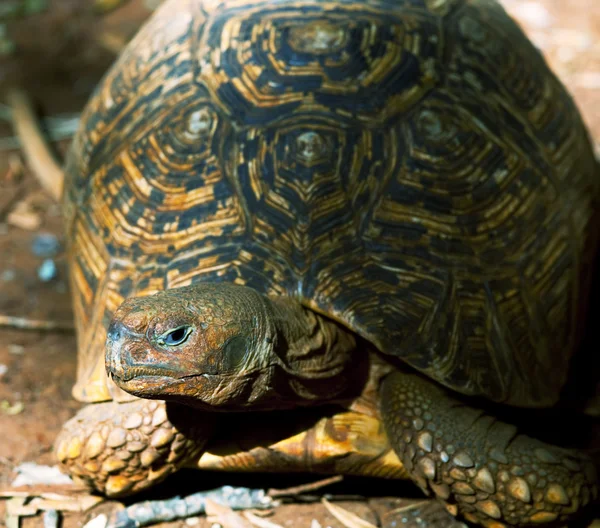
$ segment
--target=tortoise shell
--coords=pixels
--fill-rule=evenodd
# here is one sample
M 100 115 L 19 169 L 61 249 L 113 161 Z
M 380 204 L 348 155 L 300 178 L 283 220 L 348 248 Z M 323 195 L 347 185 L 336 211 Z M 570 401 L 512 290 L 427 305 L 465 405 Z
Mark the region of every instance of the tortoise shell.
M 598 169 L 585 127 L 569 95 L 519 28 L 494 0 L 167 0 L 106 75 L 86 109 L 68 161 L 65 198 L 72 286 L 78 331 L 79 369 L 74 394 L 80 401 L 127 400 L 106 377 L 104 363 L 105 331 L 116 308 L 127 298 L 202 281 L 224 281 L 247 285 L 263 293 L 296 297 L 306 305 L 346 325 L 386 354 L 396 356 L 454 391 L 521 406 L 548 406 L 556 402 L 567 375 L 567 365 L 575 347 L 595 240 L 591 229 L 599 186 Z

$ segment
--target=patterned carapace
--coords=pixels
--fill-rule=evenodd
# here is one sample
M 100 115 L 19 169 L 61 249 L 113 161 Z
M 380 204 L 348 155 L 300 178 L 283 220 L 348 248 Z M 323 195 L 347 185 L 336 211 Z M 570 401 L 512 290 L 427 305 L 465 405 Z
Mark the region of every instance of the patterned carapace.
M 109 319 L 125 298 L 204 281 L 224 281 L 248 285 L 262 293 L 296 296 L 304 304 L 339 321 L 377 345 L 382 352 L 399 357 L 436 380 L 459 391 L 523 406 L 549 405 L 557 400 L 577 334 L 579 292 L 587 283 L 586 267 L 594 245 L 589 228 L 599 187 L 597 167 L 586 132 L 573 103 L 536 50 L 496 3 L 490 0 L 304 0 L 180 1 L 168 2 L 142 30 L 104 79 L 86 110 L 67 168 L 66 212 L 80 356 L 76 396 L 84 402 L 126 398 L 105 378 L 103 353 Z

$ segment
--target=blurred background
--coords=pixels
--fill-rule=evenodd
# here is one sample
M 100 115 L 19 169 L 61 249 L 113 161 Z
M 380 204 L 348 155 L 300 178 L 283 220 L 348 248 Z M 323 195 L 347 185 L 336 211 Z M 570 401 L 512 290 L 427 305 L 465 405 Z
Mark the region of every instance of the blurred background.
M 37 184 L 25 162 L 11 126 L 9 107 L 3 104 L 5 91 L 18 84 L 31 95 L 44 119 L 43 123 L 59 156 L 64 153 L 76 128 L 78 115 L 95 85 L 126 43 L 161 0 L 0 0 L 0 491 L 10 485 L 20 464 L 25 461 L 54 465 L 52 443 L 60 427 L 80 406 L 69 395 L 75 375 L 75 345 L 65 263 L 60 207 Z M 521 25 L 574 97 L 592 134 L 600 155 L 600 0 L 500 0 L 506 9 Z M 278 521 L 287 526 L 310 526 L 313 519 L 333 528 L 342 525 L 318 503 L 280 511 Z M 355 501 L 346 507 L 370 520 L 377 510 L 375 503 Z M 40 333 L 18 329 L 32 321 L 45 322 L 54 330 Z M 23 526 L 40 526 L 40 518 L 24 518 Z M 79 526 L 81 519 L 73 513 L 64 526 Z M 0 526 L 4 517 L 5 503 L 0 500 Z

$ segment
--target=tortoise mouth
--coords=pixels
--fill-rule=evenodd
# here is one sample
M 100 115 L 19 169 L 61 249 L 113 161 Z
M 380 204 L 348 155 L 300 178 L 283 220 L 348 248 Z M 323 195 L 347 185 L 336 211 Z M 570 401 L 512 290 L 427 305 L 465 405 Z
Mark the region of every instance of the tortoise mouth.
M 125 391 L 132 394 L 146 398 L 161 398 L 165 396 L 164 391 L 174 387 L 185 383 L 186 379 L 195 376 L 188 376 L 182 377 L 175 374 L 155 369 L 138 368 L 134 369 L 136 373 L 127 372 L 127 375 L 120 375 L 111 371 L 106 372 L 110 379 L 118 386 Z
M 166 381 L 178 382 L 184 381 L 187 379 L 199 377 L 206 377 L 209 375 L 203 374 L 199 374 L 183 375 L 179 372 L 173 370 L 157 367 L 151 368 L 144 366 L 138 366 L 136 367 L 128 367 L 126 371 L 119 369 L 119 373 L 114 369 L 107 367 L 107 376 L 111 379 L 119 386 L 130 383 L 155 382 L 161 381 L 163 385 Z
M 182 376 L 181 373 L 168 369 L 158 367 L 136 366 L 128 366 L 126 370 L 122 368 L 118 369 L 107 367 L 107 374 L 113 381 L 121 383 L 144 378 L 169 379 L 177 379 L 190 376 Z
M 161 371 L 157 374 L 155 370 L 141 369 L 135 376 L 124 378 L 110 371 L 109 376 L 119 388 L 134 396 L 145 399 L 174 401 L 205 410 L 227 410 L 210 399 L 214 392 L 210 389 L 215 385 L 215 377 L 207 374 L 198 374 L 183 376 L 170 376 Z

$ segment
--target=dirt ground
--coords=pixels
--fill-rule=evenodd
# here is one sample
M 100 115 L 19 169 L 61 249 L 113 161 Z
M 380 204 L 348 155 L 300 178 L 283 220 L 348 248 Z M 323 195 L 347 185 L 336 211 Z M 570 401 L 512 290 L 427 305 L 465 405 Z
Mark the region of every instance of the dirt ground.
M 143 0 L 132 0 L 107 15 L 92 10 L 93 0 L 50 0 L 42 12 L 17 19 L 2 18 L 2 7 L 9 0 L 0 0 L 0 102 L 2 90 L 18 81 L 31 92 L 45 115 L 80 111 L 90 91 L 114 56 L 114 50 L 130 37 L 150 11 Z M 15 476 L 13 469 L 24 461 L 53 465 L 52 443 L 61 425 L 81 406 L 69 395 L 75 374 L 75 340 L 72 331 L 24 331 L 0 325 L 0 490 L 10 485 Z M 61 248 L 51 257 L 57 268 L 55 278 L 45 281 L 39 277 L 48 267 L 41 269 L 47 257 L 36 255 L 32 247 L 41 234 L 55 234 L 63 247 L 60 208 L 39 187 L 23 164 L 19 151 L 2 148 L 2 140 L 13 135 L 10 125 L 0 117 L 0 315 L 57 322 L 69 328 L 72 319 L 64 254 Z M 503 0 L 504 4 L 544 53 L 552 67 L 574 95 L 596 142 L 600 147 L 600 2 L 596 0 Z M 339 488 L 325 491 L 368 497 L 363 500 L 347 500 L 337 503 L 373 523 L 393 526 L 385 512 L 407 503 L 392 497 L 407 494 L 418 499 L 420 494 L 411 489 L 356 479 L 351 479 Z M 343 526 L 319 502 L 287 505 L 279 508 L 269 520 L 285 526 L 310 527 L 313 519 L 333 528 Z M 210 486 L 229 483 L 269 488 L 298 484 L 302 478 L 270 476 L 257 477 L 210 476 Z M 85 517 L 79 514 L 67 514 L 63 526 L 79 526 Z M 40 516 L 23 519 L 22 526 L 43 526 Z M 68 140 L 55 144 L 59 153 L 64 153 Z M 172 481 L 161 489 L 168 495 L 176 484 Z M 0 499 L 0 527 L 3 522 L 5 505 Z M 11 43 L 7 52 L 2 51 L 2 38 Z M 167 526 L 188 526 L 192 523 L 176 522 Z M 396 526 L 406 525 L 399 516 Z M 209 526 L 203 519 L 197 526 Z M 194 475 L 189 478 L 198 485 Z

